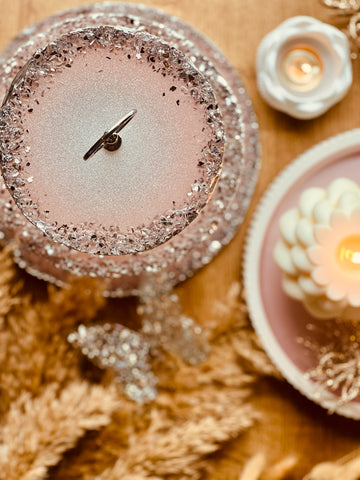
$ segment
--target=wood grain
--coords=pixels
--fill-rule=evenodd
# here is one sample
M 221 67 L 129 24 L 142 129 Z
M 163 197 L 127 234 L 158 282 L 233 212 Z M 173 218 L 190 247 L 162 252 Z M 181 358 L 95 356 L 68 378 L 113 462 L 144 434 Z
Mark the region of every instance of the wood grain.
M 156 7 L 178 16 L 195 26 L 218 45 L 238 71 L 253 102 L 260 126 L 262 150 L 262 169 L 252 204 L 246 220 L 233 241 L 210 265 L 182 286 L 180 290 L 188 312 L 204 324 L 210 315 L 208 298 L 221 299 L 233 281 L 241 278 L 242 244 L 251 215 L 259 199 L 269 183 L 281 169 L 298 155 L 316 143 L 332 135 L 359 126 L 359 106 L 360 99 L 359 60 L 354 63 L 354 83 L 346 98 L 320 118 L 312 121 L 296 121 L 274 111 L 263 102 L 256 89 L 254 59 L 257 47 L 262 37 L 286 18 L 299 14 L 313 16 L 324 21 L 332 21 L 327 10 L 314 0 L 142 0 L 142 3 Z M 320 408 L 308 401 L 286 384 L 275 381 L 262 383 L 254 401 L 263 413 L 263 420 L 243 439 L 232 442 L 227 448 L 225 457 L 213 460 L 214 468 L 208 479 L 217 480 L 237 480 L 243 460 L 252 453 L 263 449 L 272 460 L 293 452 L 299 453 L 300 461 L 295 478 L 300 478 L 317 462 L 337 458 L 359 445 L 360 437 L 358 423 L 335 416 L 330 417 Z M 24 27 L 58 11 L 91 2 L 84 0 L 0 0 L 0 50 Z

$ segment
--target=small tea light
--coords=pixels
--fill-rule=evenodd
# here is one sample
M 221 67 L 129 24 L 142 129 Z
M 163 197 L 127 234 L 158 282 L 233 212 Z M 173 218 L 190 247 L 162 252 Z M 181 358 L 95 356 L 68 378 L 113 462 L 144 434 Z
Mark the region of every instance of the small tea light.
M 276 262 L 283 271 L 282 285 L 285 292 L 291 297 L 302 302 L 309 312 L 317 318 L 332 318 L 337 317 L 353 320 L 360 320 L 360 187 L 350 179 L 340 178 L 331 183 L 327 189 L 310 187 L 302 193 L 298 206 L 286 212 L 280 221 L 281 240 L 277 243 L 274 253 Z
M 352 83 L 352 72 L 349 43 L 345 35 L 336 28 L 321 22 L 311 17 L 297 16 L 282 23 L 274 30 L 264 37 L 258 49 L 256 62 L 258 87 L 263 99 L 274 108 L 299 119 L 310 119 L 319 116 L 344 97 Z
M 296 92 L 309 92 L 318 86 L 323 77 L 323 64 L 319 55 L 318 52 L 305 45 L 297 45 L 286 52 L 281 61 L 280 74 L 283 81 L 287 86 L 289 88 Z

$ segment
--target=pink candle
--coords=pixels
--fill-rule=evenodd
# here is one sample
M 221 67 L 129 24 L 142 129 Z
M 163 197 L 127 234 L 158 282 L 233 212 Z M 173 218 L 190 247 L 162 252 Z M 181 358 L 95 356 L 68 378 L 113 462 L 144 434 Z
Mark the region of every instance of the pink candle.
M 14 202 L 6 188 L 0 189 L 0 233 L 6 241 L 16 241 L 15 256 L 20 266 L 40 278 L 64 285 L 72 275 L 99 276 L 105 278 L 107 294 L 115 296 L 135 293 L 143 272 L 166 271 L 170 282 L 178 283 L 210 261 L 233 236 L 244 216 L 255 184 L 258 167 L 257 123 L 248 96 L 236 72 L 215 45 L 190 26 L 175 17 L 147 7 L 120 3 L 95 4 L 64 12 L 42 21 L 21 33 L 3 52 L 4 61 L 0 67 L 1 85 L 5 91 L 9 88 L 14 77 L 35 51 L 58 39 L 64 33 L 91 26 L 111 25 L 129 28 L 133 31 L 146 31 L 164 40 L 187 55 L 210 83 L 215 93 L 217 102 L 223 116 L 227 142 L 223 158 L 222 174 L 209 202 L 192 223 L 166 242 L 152 249 L 135 254 L 102 256 L 79 252 L 49 238 L 27 220 Z M 133 127 L 137 115 L 126 128 Z M 121 133 L 125 135 L 125 128 Z
M 8 95 L 4 106 L 3 169 L 5 180 L 19 207 L 30 221 L 52 239 L 81 251 L 108 255 L 140 252 L 159 245 L 181 230 L 192 221 L 207 202 L 219 176 L 223 144 L 222 126 L 211 87 L 181 53 L 145 33 L 134 34 L 107 27 L 100 27 L 70 34 L 49 45 L 29 63 Z M 135 108 L 138 114 L 121 132 L 122 144 L 119 150 L 109 152 L 103 148 L 87 162 L 83 162 L 84 155 L 98 138 L 125 114 Z

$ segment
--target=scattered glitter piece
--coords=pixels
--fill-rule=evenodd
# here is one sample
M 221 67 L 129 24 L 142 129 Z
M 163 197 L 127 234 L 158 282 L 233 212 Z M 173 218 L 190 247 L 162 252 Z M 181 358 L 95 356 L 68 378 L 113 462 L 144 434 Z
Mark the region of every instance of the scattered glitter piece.
M 186 362 L 193 365 L 203 361 L 209 351 L 209 347 L 201 327 L 194 322 L 194 320 L 183 314 L 181 302 L 178 296 L 172 288 L 170 283 L 165 281 L 163 277 L 149 277 L 143 284 L 139 296 L 139 305 L 137 311 L 142 319 L 142 333 L 147 337 L 154 348 L 160 346 L 166 350 L 174 352 Z
M 96 325 L 90 326 L 80 325 L 77 331 L 69 334 L 68 341 L 77 348 L 93 363 L 100 368 L 104 369 L 109 368 L 114 371 L 116 378 L 122 385 L 127 396 L 131 399 L 139 403 L 146 403 L 151 401 L 155 398 L 157 393 L 155 388 L 157 381 L 151 370 L 151 366 L 149 362 L 149 354 L 150 346 L 143 336 L 119 324 L 106 324 L 102 325 Z

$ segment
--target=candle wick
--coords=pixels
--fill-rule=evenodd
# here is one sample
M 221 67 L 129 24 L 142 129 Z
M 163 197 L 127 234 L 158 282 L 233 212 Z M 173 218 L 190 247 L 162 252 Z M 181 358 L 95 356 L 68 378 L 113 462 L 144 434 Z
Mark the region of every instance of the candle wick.
M 102 136 L 85 154 L 83 158 L 85 161 L 94 156 L 97 152 L 103 148 L 109 151 L 114 151 L 120 148 L 122 140 L 118 133 L 130 122 L 137 112 L 137 110 L 133 109 L 126 115 L 114 126 L 110 130 L 105 132 Z

